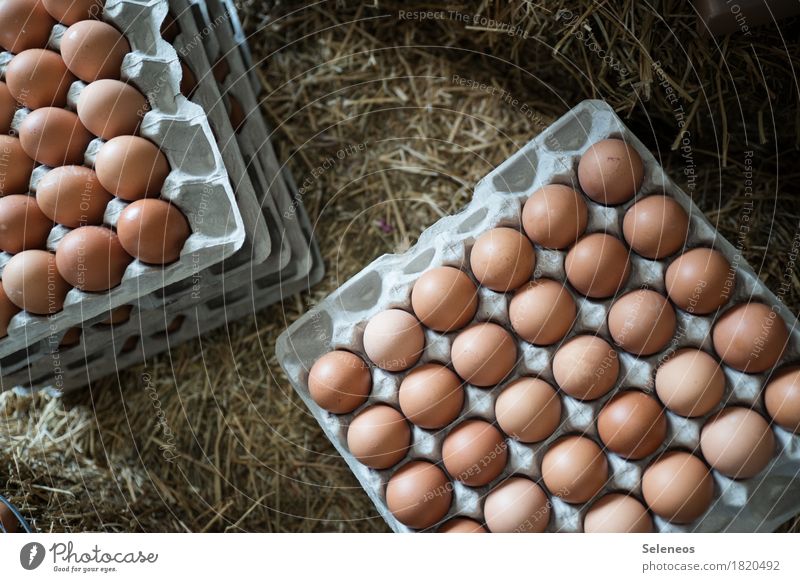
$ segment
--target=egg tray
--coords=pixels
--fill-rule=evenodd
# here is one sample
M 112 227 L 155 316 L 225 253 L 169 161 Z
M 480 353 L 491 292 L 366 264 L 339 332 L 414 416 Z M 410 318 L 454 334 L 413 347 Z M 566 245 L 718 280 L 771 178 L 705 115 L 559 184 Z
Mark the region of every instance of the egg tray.
M 159 145 L 171 164 L 172 170 L 162 190 L 162 197 L 176 204 L 188 218 L 192 231 L 177 262 L 164 267 L 153 267 L 134 260 L 128 268 L 120 285 L 106 293 L 86 293 L 73 288 L 68 294 L 62 311 L 49 317 L 20 312 L 9 323 L 7 337 L 0 340 L 0 357 L 7 356 L 38 341 L 121 305 L 134 302 L 155 290 L 184 279 L 221 261 L 242 246 L 245 236 L 244 226 L 224 166 L 223 160 L 203 110 L 179 94 L 180 69 L 174 49 L 159 37 L 158 29 L 168 9 L 165 1 L 108 0 L 103 17 L 125 33 L 133 50 L 123 61 L 122 76 L 149 97 L 152 109 L 143 118 L 140 133 Z M 112 226 L 127 203 L 115 198 L 108 206 L 104 222 Z M 52 251 L 68 229 L 57 225 L 48 239 L 48 248 Z M 102 141 L 96 138 L 89 146 L 86 156 L 89 165 Z M 0 71 L 4 69 L 11 55 L 3 52 L 0 56 Z M 20 110 L 15 117 L 15 128 L 23 120 L 28 110 Z M 4 252 L 0 259 L 0 270 L 10 257 Z M 32 179 L 33 184 L 44 172 L 40 168 Z
M 577 185 L 577 165 L 582 153 L 592 144 L 609 137 L 620 137 L 637 150 L 645 163 L 645 181 L 636 198 L 662 191 L 675 198 L 690 215 L 689 247 L 713 244 L 737 267 L 736 291 L 727 307 L 752 297 L 775 306 L 791 330 L 790 343 L 780 364 L 799 360 L 800 338 L 793 315 L 768 290 L 731 244 L 724 240 L 682 190 L 666 176 L 656 160 L 604 102 L 591 100 L 580 103 L 477 184 L 472 201 L 460 213 L 440 219 L 422 233 L 418 243 L 405 253 L 380 257 L 308 312 L 279 337 L 276 355 L 292 384 L 392 529 L 400 533 L 411 530 L 392 516 L 385 503 L 385 488 L 390 475 L 409 460 L 424 459 L 441 464 L 441 445 L 451 428 L 469 417 L 495 422 L 494 401 L 505 386 L 521 376 L 539 376 L 556 387 L 550 366 L 557 346 L 537 347 L 516 337 L 509 326 L 508 311 L 509 294 L 497 293 L 480 286 L 477 320 L 501 323 L 515 338 L 519 359 L 511 375 L 497 387 L 486 389 L 465 384 L 465 404 L 460 417 L 439 432 L 413 427 L 411 449 L 402 462 L 390 469 L 379 471 L 364 466 L 349 453 L 345 440 L 348 424 L 363 408 L 381 402 L 398 407 L 398 386 L 407 372 L 392 373 L 372 367 L 373 388 L 368 402 L 351 414 L 336 416 L 318 407 L 308 394 L 308 370 L 319 357 L 334 349 L 347 349 L 367 360 L 362 341 L 365 325 L 372 316 L 390 307 L 411 311 L 410 294 L 414 282 L 427 269 L 445 265 L 465 268 L 476 237 L 497 226 L 520 228 L 521 207 L 535 190 L 550 183 Z M 709 317 L 694 316 L 676 309 L 678 333 L 664 352 L 640 359 L 619 349 L 620 377 L 611 392 L 600 400 L 585 403 L 559 392 L 563 405 L 562 424 L 548 440 L 531 446 L 507 437 L 509 459 L 505 472 L 486 487 L 472 488 L 454 480 L 453 501 L 445 519 L 466 515 L 483 523 L 483 498 L 491 489 L 511 475 L 523 475 L 541 483 L 542 455 L 559 436 L 584 432 L 598 442 L 595 420 L 604 403 L 622 388 L 637 388 L 652 394 L 654 369 L 672 351 L 689 345 L 711 351 Z M 778 453 L 765 470 L 751 480 L 734 481 L 714 471 L 715 502 L 705 515 L 692 524 L 678 525 L 653 516 L 657 531 L 769 531 L 800 511 L 800 437 L 775 427 Z M 687 419 L 668 412 L 668 435 L 660 449 L 642 461 L 628 461 L 608 451 L 610 479 L 604 490 L 586 504 L 571 505 L 551 495 L 552 513 L 547 531 L 582 532 L 583 517 L 593 501 L 611 491 L 629 491 L 641 499 L 641 474 L 648 464 L 668 447 L 698 451 L 700 430 L 706 418 Z M 578 307 L 577 321 L 565 340 L 581 333 L 596 333 L 612 344 L 606 321 L 611 300 L 596 301 L 580 296 L 569 287 Z M 727 385 L 724 403 L 752 405 L 764 415 L 760 394 L 767 374 L 745 374 L 724 366 Z M 631 275 L 622 293 L 645 286 L 664 293 L 663 277 L 667 261 L 651 261 L 631 254 Z M 622 217 L 633 201 L 621 207 L 605 207 L 585 198 L 590 213 L 586 233 L 608 232 L 620 238 Z M 450 349 L 457 332 L 444 334 L 425 329 L 426 345 L 420 362 L 450 363 Z M 565 252 L 537 248 L 534 278 L 545 277 L 566 281 L 563 266 Z
M 56 394 L 67 393 L 90 385 L 98 379 L 115 374 L 128 367 L 142 363 L 147 359 L 237 320 L 250 316 L 258 323 L 259 311 L 286 297 L 306 290 L 321 280 L 325 271 L 322 259 L 307 223 L 302 225 L 313 267 L 308 275 L 298 277 L 291 269 L 277 273 L 264 273 L 255 268 L 252 278 L 245 283 L 227 284 L 222 292 L 215 296 L 208 295 L 191 305 L 178 309 L 171 308 L 149 309 L 134 308 L 128 321 L 111 326 L 101 323 L 106 316 L 101 316 L 85 324 L 79 342 L 71 347 L 58 348 L 60 337 L 54 337 L 49 346 L 44 346 L 37 359 L 29 366 L 3 377 L 0 391 L 11 389 L 21 393 L 42 390 Z M 296 187 L 289 172 L 284 170 L 282 177 L 290 191 L 295 191 Z

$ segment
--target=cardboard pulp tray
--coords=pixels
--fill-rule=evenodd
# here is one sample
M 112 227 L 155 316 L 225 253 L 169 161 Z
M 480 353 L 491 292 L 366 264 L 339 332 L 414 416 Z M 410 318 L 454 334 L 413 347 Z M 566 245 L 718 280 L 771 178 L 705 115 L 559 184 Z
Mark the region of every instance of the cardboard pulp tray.
M 800 331 L 794 317 L 739 258 L 737 250 L 718 233 L 684 192 L 664 174 L 654 157 L 603 101 L 583 101 L 479 182 L 470 205 L 457 214 L 443 218 L 422 233 L 418 243 L 404 254 L 381 256 L 298 320 L 278 339 L 277 356 L 290 381 L 393 530 L 400 532 L 411 531 L 391 514 L 385 503 L 385 488 L 389 477 L 409 460 L 423 459 L 441 463 L 441 443 L 451 428 L 468 418 L 481 418 L 494 423 L 494 401 L 505 386 L 521 376 L 538 376 L 557 387 L 550 367 L 556 346 L 537 347 L 515 337 L 519 357 L 514 371 L 498 386 L 486 390 L 465 383 L 465 405 L 458 419 L 439 432 L 412 427 L 412 444 L 404 460 L 389 470 L 375 471 L 358 462 L 347 450 L 346 431 L 352 417 L 366 407 L 381 401 L 397 408 L 399 384 L 405 373 L 392 373 L 372 367 L 373 388 L 368 402 L 351 414 L 338 416 L 324 411 L 312 401 L 307 387 L 308 371 L 317 358 L 334 349 L 347 349 L 365 359 L 362 336 L 369 318 L 388 308 L 410 309 L 410 292 L 414 282 L 426 269 L 444 265 L 466 267 L 472 244 L 481 233 L 501 225 L 519 228 L 522 204 L 540 187 L 553 183 L 577 185 L 577 163 L 590 144 L 612 136 L 622 138 L 639 152 L 645 164 L 645 180 L 635 199 L 620 207 L 606 207 L 584 198 L 590 213 L 586 233 L 608 232 L 619 237 L 623 213 L 637 200 L 652 193 L 665 193 L 677 200 L 690 216 L 688 247 L 714 244 L 736 268 L 736 291 L 724 309 L 751 298 L 774 306 L 790 331 L 789 344 L 778 366 L 800 359 Z M 453 480 L 453 501 L 445 519 L 463 515 L 483 522 L 483 498 L 492 488 L 513 474 L 523 475 L 539 482 L 542 455 L 555 440 L 569 433 L 584 433 L 596 440 L 595 418 L 600 408 L 622 388 L 638 388 L 651 394 L 653 372 L 666 353 L 690 345 L 710 352 L 712 317 L 692 315 L 677 309 L 676 336 L 664 351 L 641 359 L 618 348 L 620 367 L 618 383 L 605 397 L 588 403 L 574 399 L 559 390 L 564 410 L 561 426 L 545 442 L 529 445 L 507 438 L 509 458 L 505 471 L 486 487 L 472 488 Z M 732 480 L 714 470 L 715 500 L 711 508 L 693 524 L 677 525 L 654 515 L 654 527 L 659 531 L 770 531 L 800 511 L 800 437 L 775 426 L 776 456 L 760 474 L 749 480 Z M 625 490 L 641 498 L 641 474 L 649 462 L 669 448 L 699 450 L 699 432 L 705 420 L 725 404 L 747 404 L 766 416 L 760 394 L 768 374 L 746 374 L 723 365 L 727 389 L 721 405 L 704 417 L 689 420 L 667 411 L 668 433 L 664 443 L 654 454 L 640 461 L 630 461 L 608 452 L 610 482 L 589 503 L 573 505 L 551 495 L 552 511 L 547 531 L 581 532 L 584 514 L 594 500 L 610 491 Z M 561 343 L 580 333 L 596 333 L 614 345 L 609 335 L 605 316 L 613 299 L 595 301 L 572 292 L 579 310 L 575 325 Z M 651 261 L 631 254 L 631 276 L 619 294 L 646 286 L 664 294 L 663 276 L 667 261 Z M 480 288 L 477 321 L 494 321 L 508 328 L 508 295 Z M 425 329 L 426 343 L 421 362 L 450 362 L 451 343 L 458 332 L 443 334 Z M 536 248 L 536 276 L 565 281 L 563 263 L 566 252 Z

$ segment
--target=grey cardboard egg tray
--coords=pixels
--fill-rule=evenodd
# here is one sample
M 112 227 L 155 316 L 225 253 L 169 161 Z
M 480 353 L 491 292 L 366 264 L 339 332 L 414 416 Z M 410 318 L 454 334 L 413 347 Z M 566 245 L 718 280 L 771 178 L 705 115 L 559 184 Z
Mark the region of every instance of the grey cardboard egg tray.
M 218 263 L 242 246 L 245 236 L 244 226 L 223 163 L 222 157 L 202 109 L 181 96 L 179 91 L 180 69 L 174 49 L 154 34 L 167 9 L 165 2 L 138 2 L 134 0 L 108 0 L 103 17 L 125 33 L 133 49 L 123 63 L 122 78 L 129 81 L 149 97 L 152 109 L 144 117 L 139 133 L 157 144 L 167 156 L 172 169 L 162 191 L 162 197 L 176 204 L 188 218 L 193 231 L 177 262 L 165 267 L 153 267 L 135 260 L 127 269 L 121 285 L 106 293 L 86 293 L 73 288 L 68 294 L 63 311 L 48 317 L 21 312 L 12 319 L 8 327 L 8 336 L 0 341 L 0 357 L 9 355 L 115 307 L 136 301 L 151 292 L 191 276 L 198 271 Z M 112 226 L 126 203 L 116 199 L 110 203 L 104 221 Z M 51 251 L 68 230 L 57 225 L 47 241 Z M 96 139 L 89 146 L 85 161 L 90 164 L 102 140 Z M 29 111 L 23 109 L 17 112 L 14 122 L 16 128 Z M 3 52 L 0 56 L 0 71 L 4 69 L 11 55 Z M 7 262 L 9 255 L 0 256 L 0 269 Z M 40 168 L 32 180 L 33 184 L 44 172 Z M 52 46 L 58 37 L 58 33 L 51 35 Z
M 550 366 L 557 346 L 537 347 L 516 337 L 519 361 L 510 376 L 496 387 L 486 389 L 465 384 L 465 405 L 458 419 L 439 432 L 413 427 L 410 451 L 398 466 L 377 472 L 359 463 L 347 450 L 346 433 L 351 419 L 364 408 L 380 401 L 398 408 L 398 387 L 406 373 L 390 373 L 372 366 L 373 388 L 368 402 L 351 414 L 334 416 L 317 406 L 309 395 L 307 383 L 309 367 L 322 355 L 334 349 L 347 349 L 367 360 L 362 339 L 366 324 L 373 315 L 391 307 L 411 311 L 410 294 L 413 284 L 425 270 L 444 265 L 467 268 L 472 244 L 481 233 L 498 226 L 520 227 L 521 206 L 536 189 L 553 182 L 577 186 L 577 165 L 581 155 L 591 144 L 608 137 L 621 137 L 637 149 L 645 162 L 646 178 L 636 198 L 662 191 L 675 198 L 691 215 L 689 246 L 714 244 L 736 267 L 736 293 L 727 306 L 753 298 L 775 306 L 791 331 L 790 344 L 780 364 L 800 359 L 800 337 L 794 317 L 762 283 L 732 245 L 723 239 L 683 191 L 666 176 L 654 157 L 604 102 L 591 100 L 580 103 L 477 184 L 472 202 L 458 214 L 442 218 L 422 233 L 418 243 L 406 253 L 380 257 L 304 315 L 278 338 L 277 357 L 293 386 L 393 530 L 400 532 L 411 531 L 391 515 L 385 503 L 385 485 L 396 469 L 413 459 L 426 459 L 441 464 L 441 444 L 451 428 L 469 417 L 494 421 L 494 400 L 507 384 L 522 376 L 540 376 L 557 388 Z M 509 460 L 504 473 L 486 487 L 472 488 L 454 480 L 453 501 L 445 519 L 463 515 L 483 522 L 482 506 L 485 494 L 510 475 L 522 475 L 541 483 L 541 459 L 552 442 L 565 434 L 586 433 L 597 441 L 595 419 L 602 405 L 621 389 L 638 388 L 652 394 L 654 369 L 672 350 L 690 345 L 713 352 L 709 337 L 711 318 L 694 316 L 676 309 L 678 322 L 674 340 L 662 353 L 640 359 L 619 349 L 620 377 L 611 392 L 600 400 L 584 403 L 559 392 L 563 404 L 562 425 L 543 443 L 528 445 L 507 437 Z M 657 531 L 768 531 L 800 512 L 800 437 L 776 427 L 777 456 L 761 474 L 750 480 L 734 481 L 714 471 L 715 501 L 711 510 L 691 525 L 676 525 L 654 516 Z M 582 532 L 583 517 L 594 500 L 610 491 L 629 491 L 641 499 L 641 474 L 648 464 L 668 447 L 698 451 L 699 432 L 706 418 L 686 419 L 668 412 L 668 437 L 655 455 L 633 463 L 607 451 L 611 479 L 601 493 L 587 504 L 571 505 L 551 495 L 552 512 L 547 531 Z M 578 307 L 577 321 L 564 341 L 581 333 L 598 334 L 612 345 L 605 318 L 613 299 L 598 301 L 586 299 L 569 287 Z M 764 415 L 760 392 L 768 374 L 745 374 L 724 366 L 727 383 L 725 403 L 753 405 Z M 631 253 L 632 273 L 621 293 L 646 286 L 664 294 L 663 273 L 669 261 L 650 261 Z M 507 312 L 510 296 L 481 287 L 476 321 L 495 321 L 512 333 Z M 620 207 L 604 207 L 586 199 L 590 217 L 587 232 L 608 232 L 621 238 L 621 218 L 632 202 Z M 450 348 L 457 333 L 442 334 L 426 329 L 422 363 L 431 361 L 450 364 Z M 537 248 L 534 278 L 547 277 L 565 282 L 563 267 L 565 252 Z

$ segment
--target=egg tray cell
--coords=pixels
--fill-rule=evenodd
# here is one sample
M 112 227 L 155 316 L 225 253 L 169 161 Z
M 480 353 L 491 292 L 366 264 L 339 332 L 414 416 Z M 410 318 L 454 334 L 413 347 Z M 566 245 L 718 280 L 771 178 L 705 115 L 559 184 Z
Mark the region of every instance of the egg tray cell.
M 511 375 L 498 386 L 488 389 L 465 385 L 465 403 L 459 418 L 439 432 L 412 427 L 412 443 L 406 458 L 393 468 L 379 471 L 368 468 L 349 454 L 345 436 L 351 419 L 365 407 L 382 402 L 398 408 L 398 386 L 407 372 L 393 373 L 372 367 L 373 388 L 369 400 L 352 414 L 337 416 L 318 407 L 308 394 L 308 370 L 319 357 L 334 349 L 346 349 L 367 360 L 361 338 L 368 319 L 387 308 L 410 310 L 411 286 L 426 269 L 442 266 L 466 267 L 473 243 L 480 234 L 499 226 L 520 227 L 521 207 L 535 190 L 550 183 L 577 184 L 577 163 L 589 145 L 610 137 L 622 138 L 638 151 L 645 163 L 645 179 L 636 199 L 659 191 L 675 198 L 690 215 L 689 247 L 713 244 L 737 267 L 737 290 L 726 308 L 752 297 L 775 306 L 791 330 L 789 346 L 779 365 L 799 359 L 800 339 L 794 317 L 737 256 L 736 248 L 722 238 L 685 193 L 667 177 L 653 156 L 604 102 L 591 100 L 580 103 L 477 184 L 472 201 L 460 213 L 443 218 L 422 233 L 418 243 L 406 253 L 380 257 L 308 312 L 278 338 L 277 357 L 292 384 L 392 529 L 399 532 L 411 531 L 391 514 L 385 503 L 385 484 L 396 470 L 411 460 L 424 459 L 441 464 L 441 444 L 451 428 L 470 417 L 495 422 L 494 401 L 506 385 L 521 376 L 538 376 L 557 387 L 550 368 L 556 346 L 538 347 L 516 338 L 519 360 Z M 583 432 L 598 441 L 595 420 L 604 403 L 622 389 L 637 388 L 652 394 L 655 367 L 672 351 L 688 345 L 710 350 L 711 319 L 677 311 L 676 336 L 664 352 L 640 359 L 619 349 L 620 378 L 606 397 L 589 403 L 576 400 L 559 391 L 563 406 L 561 426 L 545 442 L 529 445 L 507 437 L 509 460 L 504 473 L 486 487 L 472 488 L 454 480 L 453 501 L 445 519 L 462 515 L 483 522 L 483 499 L 491 489 L 511 475 L 524 475 L 540 483 L 542 454 L 561 436 Z M 775 427 L 778 453 L 764 471 L 750 480 L 734 481 L 714 471 L 715 499 L 711 509 L 693 524 L 678 525 L 653 516 L 657 531 L 769 531 L 800 511 L 800 437 Z M 585 512 L 597 498 L 611 491 L 628 491 L 641 499 L 641 474 L 651 460 L 668 448 L 698 450 L 700 430 L 706 418 L 687 419 L 668 412 L 668 435 L 660 449 L 642 461 L 628 461 L 608 451 L 610 479 L 604 490 L 586 504 L 571 505 L 550 494 L 552 509 L 547 531 L 581 532 Z M 564 341 L 581 333 L 595 333 L 612 343 L 606 321 L 611 300 L 594 301 L 571 291 L 578 307 L 577 321 Z M 766 374 L 743 374 L 725 365 L 726 391 L 723 403 L 752 405 L 764 415 L 760 394 Z M 623 292 L 647 286 L 664 294 L 663 274 L 668 261 L 651 261 L 631 254 L 632 270 Z M 590 213 L 587 232 L 608 232 L 621 238 L 621 219 L 633 201 L 621 207 L 605 207 L 585 198 Z M 510 295 L 479 288 L 479 306 L 475 321 L 495 321 L 510 331 L 508 305 Z M 444 334 L 425 329 L 426 345 L 420 362 L 450 363 L 450 348 L 457 333 Z M 563 267 L 565 252 L 536 248 L 536 278 L 547 277 L 565 282 Z
M 188 218 L 192 231 L 177 262 L 164 267 L 153 267 L 134 260 L 126 271 L 121 285 L 105 293 L 86 293 L 73 288 L 67 295 L 63 310 L 48 317 L 21 312 L 12 319 L 8 327 L 8 336 L 0 341 L 0 357 L 9 355 L 57 332 L 65 330 L 120 305 L 136 302 L 151 292 L 188 277 L 223 260 L 243 245 L 245 230 L 227 175 L 222 157 L 202 108 L 184 98 L 179 92 L 180 68 L 174 49 L 159 37 L 159 26 L 167 11 L 166 1 L 109 0 L 105 5 L 104 18 L 126 34 L 132 49 L 123 62 L 122 79 L 129 81 L 148 97 L 151 108 L 142 121 L 140 134 L 158 144 L 168 159 L 172 169 L 162 190 L 162 197 L 176 204 Z M 126 203 L 115 198 L 107 207 L 104 223 L 113 226 Z M 48 249 L 53 250 L 68 229 L 57 225 L 48 239 Z M 90 165 L 102 141 L 96 138 L 86 151 L 86 164 Z M 11 55 L 3 52 L 0 56 L 0 71 L 4 69 Z M 15 127 L 19 126 L 28 110 L 20 110 L 15 117 Z M 40 167 L 32 178 L 32 188 L 45 171 Z M 0 258 L 0 270 L 10 257 L 4 253 Z M 54 29 L 50 46 L 57 42 L 58 31 Z
M 30 365 L 3 378 L 0 391 L 10 389 L 23 393 L 40 390 L 61 394 L 83 388 L 101 378 L 113 375 L 128 367 L 139 364 L 149 358 L 237 320 L 252 317 L 257 324 L 260 317 L 257 312 L 286 297 L 306 290 L 320 281 L 324 273 L 324 267 L 320 253 L 311 240 L 311 232 L 307 223 L 302 227 L 313 266 L 308 275 L 298 276 L 290 269 L 277 273 L 260 272 L 258 266 L 254 267 L 252 277 L 245 282 L 235 281 L 225 285 L 219 295 L 203 295 L 203 299 L 180 309 L 169 308 L 151 309 L 134 308 L 128 321 L 112 326 L 101 323 L 107 314 L 85 324 L 78 344 L 65 348 L 58 348 L 60 336 L 54 337 L 48 345 L 42 345 L 38 358 Z M 287 170 L 281 176 L 290 192 L 297 189 Z

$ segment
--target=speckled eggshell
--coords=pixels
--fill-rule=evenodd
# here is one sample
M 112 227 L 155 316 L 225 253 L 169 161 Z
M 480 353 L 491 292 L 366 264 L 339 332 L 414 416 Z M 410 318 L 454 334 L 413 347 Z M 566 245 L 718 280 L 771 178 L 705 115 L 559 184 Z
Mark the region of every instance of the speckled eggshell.
M 369 368 L 361 358 L 353 353 L 342 350 L 335 350 L 325 354 L 314 363 L 309 372 L 308 383 L 310 395 L 318 405 L 329 412 L 336 414 L 345 414 L 351 412 L 366 401 L 372 386 L 372 380 Z

